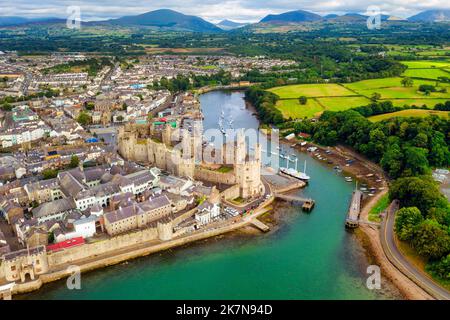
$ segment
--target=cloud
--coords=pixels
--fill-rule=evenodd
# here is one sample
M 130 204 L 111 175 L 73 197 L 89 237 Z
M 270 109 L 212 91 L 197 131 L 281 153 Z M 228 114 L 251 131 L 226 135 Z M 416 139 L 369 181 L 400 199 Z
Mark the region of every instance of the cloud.
M 233 20 L 254 22 L 271 13 L 279 13 L 299 9 L 311 11 L 320 14 L 354 12 L 364 13 L 369 5 L 378 6 L 384 13 L 406 17 L 423 10 L 434 8 L 450 9 L 450 3 L 446 0 L 391 0 L 377 1 L 369 0 L 365 1 L 357 0 L 276 0 L 269 1 L 263 0 L 154 0 L 135 0 L 131 1 L 123 0 L 48 0 L 44 2 L 40 2 L 33 0 L 0 0 L 1 16 L 47 17 L 67 17 L 66 11 L 67 7 L 76 5 L 80 6 L 83 20 L 103 19 L 138 14 L 161 8 L 167 8 L 179 11 L 186 14 L 196 15 L 210 21 L 216 22 L 225 18 Z

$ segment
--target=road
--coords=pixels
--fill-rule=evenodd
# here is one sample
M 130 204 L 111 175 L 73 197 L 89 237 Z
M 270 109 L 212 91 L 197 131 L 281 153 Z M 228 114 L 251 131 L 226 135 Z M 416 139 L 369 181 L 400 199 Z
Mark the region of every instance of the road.
M 436 299 L 441 300 L 450 300 L 450 292 L 433 281 L 431 277 L 411 264 L 400 251 L 397 246 L 394 234 L 394 228 L 395 214 L 398 209 L 398 202 L 393 202 L 389 207 L 381 225 L 381 231 L 380 238 L 383 249 L 389 261 L 401 272 L 425 291 Z

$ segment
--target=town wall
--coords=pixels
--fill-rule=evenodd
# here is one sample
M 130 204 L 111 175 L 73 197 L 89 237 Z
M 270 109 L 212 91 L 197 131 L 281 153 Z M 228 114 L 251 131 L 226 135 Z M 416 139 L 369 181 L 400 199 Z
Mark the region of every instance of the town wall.
M 234 199 L 240 196 L 240 188 L 238 184 L 236 184 L 222 191 L 220 195 L 222 199 Z
M 63 264 L 71 263 L 74 261 L 94 257 L 98 255 L 123 249 L 129 246 L 140 244 L 147 241 L 156 240 L 158 237 L 158 232 L 156 228 L 148 228 L 146 229 L 114 237 L 101 241 L 67 249 L 56 252 L 48 252 L 48 262 L 50 268 Z

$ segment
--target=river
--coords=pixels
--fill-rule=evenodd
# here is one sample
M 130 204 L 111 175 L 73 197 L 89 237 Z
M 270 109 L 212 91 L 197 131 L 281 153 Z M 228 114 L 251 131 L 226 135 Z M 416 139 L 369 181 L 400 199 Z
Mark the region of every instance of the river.
M 82 290 L 67 290 L 65 280 L 44 285 L 41 290 L 17 298 L 46 299 L 392 299 L 399 298 L 398 292 L 388 282 L 382 281 L 382 290 L 369 290 L 366 286 L 368 258 L 356 235 L 345 230 L 344 221 L 353 186 L 345 182 L 342 176 L 308 156 L 291 150 L 285 150 L 291 154 L 296 153 L 301 164 L 307 158 L 307 172 L 312 180 L 302 193 L 316 200 L 316 207 L 311 214 L 304 214 L 299 207 L 280 205 L 282 220 L 275 231 L 259 235 L 228 235 L 203 241 L 179 248 L 137 259 L 118 265 L 83 274 L 81 280 Z M 201 105 L 205 116 L 204 128 L 217 128 L 217 121 L 221 108 L 234 117 L 234 127 L 257 128 L 258 121 L 251 110 L 245 107 L 242 92 L 231 92 L 213 91 L 200 96 Z

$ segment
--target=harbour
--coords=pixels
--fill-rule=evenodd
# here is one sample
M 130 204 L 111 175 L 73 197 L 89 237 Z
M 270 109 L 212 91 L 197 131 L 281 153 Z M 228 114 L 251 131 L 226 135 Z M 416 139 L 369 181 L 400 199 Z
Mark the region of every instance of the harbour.
M 71 299 L 216 299 L 269 299 L 273 298 L 294 299 L 393 299 L 399 296 L 393 287 L 379 291 L 370 291 L 365 285 L 367 267 L 370 263 L 362 246 L 354 235 L 345 231 L 343 227 L 353 186 L 345 181 L 342 176 L 308 155 L 282 145 L 289 155 L 295 154 L 301 164 L 306 160 L 311 181 L 300 191 L 292 190 L 294 195 L 307 199 L 314 199 L 316 204 L 313 214 L 304 214 L 299 206 L 283 202 L 274 209 L 280 217 L 277 227 L 256 237 L 238 233 L 203 240 L 198 242 L 129 261 L 126 265 L 121 264 L 82 274 L 82 290 L 67 290 L 64 279 L 47 285 L 38 292 L 25 295 L 20 298 L 48 299 L 52 298 Z M 217 111 L 222 107 L 232 109 L 235 128 L 258 128 L 259 124 L 249 106 L 245 107 L 242 93 L 214 91 L 200 97 L 205 118 L 204 123 L 205 128 L 217 128 Z M 280 166 L 286 166 L 285 159 L 280 159 Z M 287 185 L 280 182 L 280 188 Z M 258 290 L 263 285 L 265 290 Z M 305 182 L 296 180 L 299 184 Z

